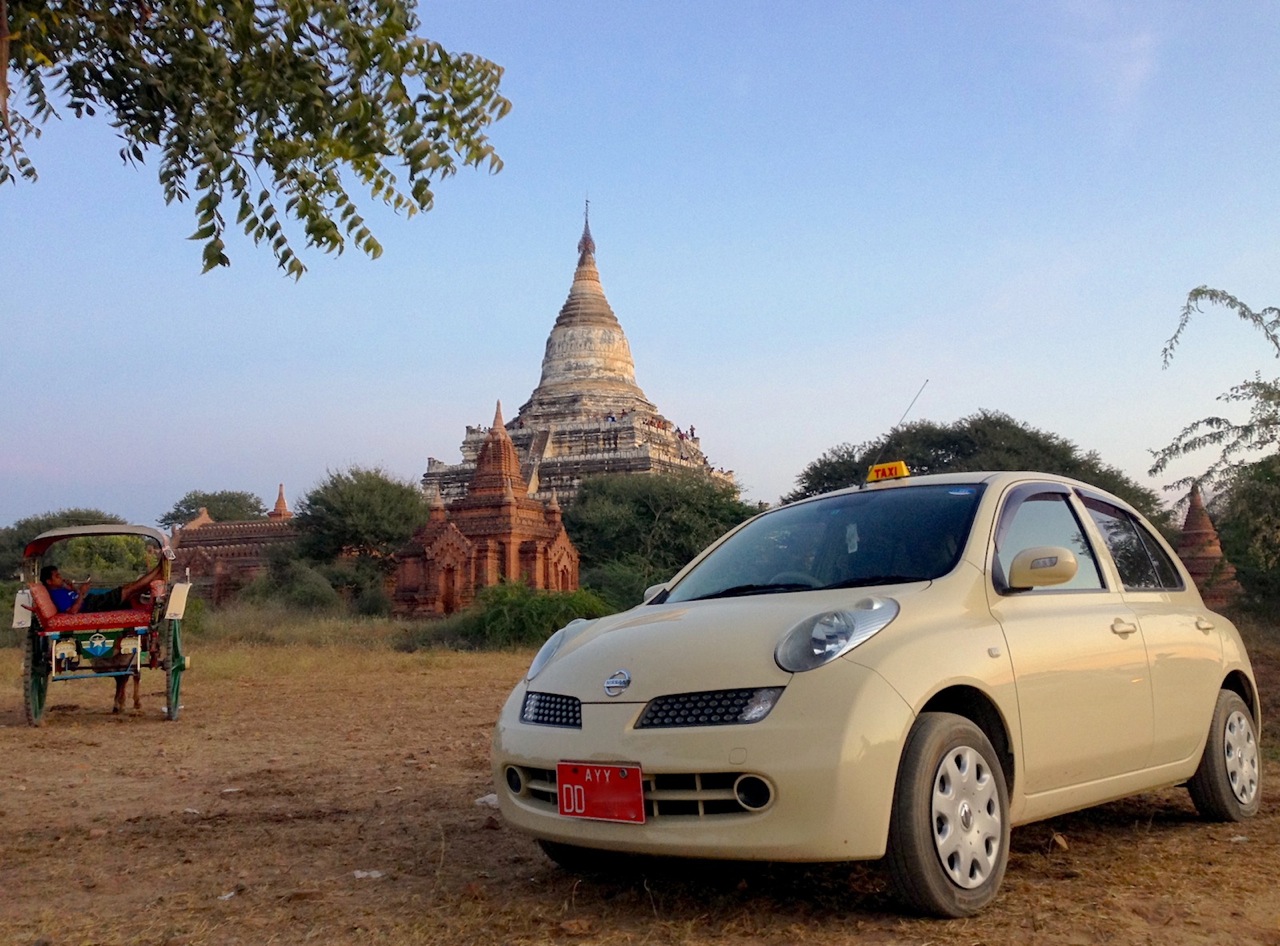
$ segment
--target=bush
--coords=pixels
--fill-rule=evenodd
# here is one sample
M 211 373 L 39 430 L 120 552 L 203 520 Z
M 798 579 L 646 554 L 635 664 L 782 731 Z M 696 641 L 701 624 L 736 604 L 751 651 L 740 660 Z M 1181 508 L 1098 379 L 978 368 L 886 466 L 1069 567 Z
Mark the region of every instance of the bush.
M 383 616 L 390 616 L 392 609 L 392 600 L 380 583 L 376 585 L 365 586 L 361 589 L 355 601 L 355 609 L 357 614 L 368 617 Z
M 241 589 L 236 598 L 238 602 L 262 606 L 273 603 L 310 612 L 330 612 L 342 609 L 344 605 L 343 598 L 319 571 L 298 560 L 271 561 L 268 571 Z
M 539 645 L 558 629 L 576 618 L 597 618 L 613 612 L 614 608 L 594 593 L 582 590 L 574 592 L 539 592 L 520 582 L 506 582 L 479 591 L 474 604 L 464 611 L 406 635 L 405 649 L 410 650 L 451 640 L 476 648 L 496 648 Z
M 182 625 L 184 633 L 202 634 L 206 625 L 206 617 L 209 605 L 202 599 L 192 595 L 187 598 Z

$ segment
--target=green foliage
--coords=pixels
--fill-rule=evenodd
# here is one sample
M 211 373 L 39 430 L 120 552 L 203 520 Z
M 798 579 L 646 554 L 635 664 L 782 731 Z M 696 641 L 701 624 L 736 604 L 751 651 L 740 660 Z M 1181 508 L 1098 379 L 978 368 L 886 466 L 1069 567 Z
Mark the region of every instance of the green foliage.
M 201 509 L 206 509 L 210 517 L 217 522 L 244 521 L 266 518 L 267 510 L 261 498 L 251 492 L 226 490 L 211 492 L 191 490 L 175 503 L 171 510 L 156 520 L 161 527 L 171 529 L 185 524 L 198 516 Z
M 758 512 L 758 508 L 741 501 L 734 487 L 694 472 L 667 475 L 595 477 L 583 481 L 576 498 L 563 515 L 566 530 L 580 553 L 581 584 L 597 591 L 617 609 L 638 604 L 645 587 L 667 580 L 704 548 L 729 529 Z
M 193 634 L 198 635 L 204 632 L 208 621 L 209 606 L 204 600 L 193 595 L 188 598 L 184 611 L 182 630 L 184 634 Z
M 8 628 L 15 597 L 18 591 L 23 587 L 23 583 L 17 580 L 8 580 L 0 579 L 0 623 L 0 631 Z M 0 642 L 2 642 L 5 635 L 0 633 Z
M 1231 475 L 1224 490 L 1214 497 L 1210 508 L 1226 558 L 1235 566 L 1238 580 L 1253 606 L 1275 611 L 1280 610 L 1280 456 L 1273 456 L 1236 469 Z
M 1236 466 L 1248 457 L 1275 451 L 1280 445 L 1280 378 L 1264 379 L 1259 371 L 1253 378 L 1234 386 L 1216 399 L 1224 404 L 1249 404 L 1249 418 L 1241 423 L 1222 416 L 1209 416 L 1189 424 L 1165 447 L 1155 453 L 1151 476 L 1162 472 L 1172 460 L 1209 448 L 1218 448 L 1218 458 L 1199 477 L 1185 477 L 1170 484 L 1170 488 L 1189 488 L 1192 484 L 1221 485 L 1234 478 Z M 1193 315 L 1202 311 L 1200 306 L 1205 303 L 1226 308 L 1259 330 L 1276 355 L 1280 358 L 1280 308 L 1269 307 L 1256 312 L 1235 297 L 1223 291 L 1201 286 L 1189 293 L 1176 330 L 1162 350 L 1163 363 L 1167 367 Z
M 655 568 L 638 555 L 629 554 L 599 565 L 580 569 L 580 586 L 591 590 L 618 610 L 632 607 L 640 602 L 647 588 L 670 577 L 679 567 L 658 575 Z
M 333 562 L 341 558 L 351 558 L 357 567 L 371 568 L 389 575 L 395 568 L 395 553 L 403 548 L 416 529 L 428 520 L 429 505 L 417 485 L 396 480 L 382 470 L 353 467 L 343 472 L 330 472 L 325 480 L 302 499 L 294 519 L 300 533 L 299 548 L 303 556 L 317 562 Z
M 137 536 L 76 537 L 54 545 L 44 559 L 46 564 L 54 564 L 67 575 L 79 580 L 92 576 L 95 589 L 109 588 L 131 581 L 144 573 L 155 564 L 156 557 L 147 558 L 148 545 L 154 554 L 155 545 Z
M 334 613 L 345 609 L 343 598 L 320 571 L 301 561 L 288 560 L 272 563 L 265 573 L 243 588 L 236 597 L 237 602 L 259 605 L 277 604 L 292 609 L 309 612 Z
M 497 648 L 540 645 L 554 632 L 576 618 L 598 618 L 613 612 L 608 603 L 589 591 L 563 592 L 536 591 L 522 582 L 504 582 L 480 590 L 472 606 L 461 612 L 406 636 L 405 650 L 452 639 L 472 647 Z
M 285 217 L 300 226 L 308 246 L 340 254 L 349 240 L 374 259 L 382 252 L 347 190 L 351 183 L 406 216 L 432 208 L 432 183 L 455 173 L 459 165 L 500 169 L 501 162 L 484 132 L 511 107 L 499 91 L 502 68 L 476 55 L 452 52 L 415 34 L 419 26 L 413 0 L 174 0 L 69 3 L 65 0 L 8 0 L 10 37 L 0 24 L 0 181 L 37 177 L 25 148 L 62 99 L 77 117 L 105 112 L 121 140 L 120 158 L 134 164 L 159 151 L 159 179 L 167 203 L 195 198 L 196 240 L 203 244 L 203 270 L 229 265 L 224 238 L 230 226 L 269 246 L 282 270 L 297 278 L 305 269 L 284 226 Z
M 21 568 L 23 551 L 26 544 L 38 535 L 51 529 L 71 526 L 99 524 L 122 524 L 127 521 L 112 514 L 89 508 L 69 508 L 32 516 L 17 521 L 10 526 L 0 530 L 0 578 L 16 578 Z
M 1095 452 L 1081 453 L 1076 445 L 1062 437 L 1033 428 L 1002 413 L 984 410 L 947 425 L 925 420 L 905 424 L 873 440 L 854 446 L 845 443 L 829 450 L 806 467 L 797 479 L 797 490 L 782 499 L 788 502 L 865 482 L 871 464 L 902 459 L 914 475 L 949 472 L 1026 470 L 1071 476 L 1111 492 L 1124 499 L 1158 525 L 1167 528 L 1169 517 L 1155 493 L 1132 480 L 1118 469 L 1102 462 Z

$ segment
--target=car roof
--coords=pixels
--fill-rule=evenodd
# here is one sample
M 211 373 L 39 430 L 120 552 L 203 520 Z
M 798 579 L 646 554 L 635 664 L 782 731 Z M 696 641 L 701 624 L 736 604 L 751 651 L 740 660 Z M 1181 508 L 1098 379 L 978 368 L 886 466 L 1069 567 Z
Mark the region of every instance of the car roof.
M 96 525 L 63 527 L 49 530 L 38 535 L 27 544 L 24 550 L 24 558 L 31 558 L 41 555 L 57 542 L 76 537 L 105 536 L 135 536 L 151 540 L 163 549 L 168 547 L 168 536 L 160 530 L 149 526 L 122 524 L 102 524 Z

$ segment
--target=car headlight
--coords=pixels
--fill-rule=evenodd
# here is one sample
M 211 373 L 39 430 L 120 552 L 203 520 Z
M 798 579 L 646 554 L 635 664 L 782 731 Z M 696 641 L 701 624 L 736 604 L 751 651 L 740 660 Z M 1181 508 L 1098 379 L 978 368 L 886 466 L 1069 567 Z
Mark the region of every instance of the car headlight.
M 885 627 L 898 615 L 900 609 L 896 599 L 874 596 L 860 600 L 850 608 L 819 613 L 800 622 L 786 633 L 775 650 L 775 660 L 782 669 L 791 672 L 801 672 L 819 667 L 847 653 Z
M 531 681 L 552 659 L 567 640 L 574 636 L 590 622 L 584 618 L 577 618 L 564 627 L 557 631 L 549 637 L 535 656 L 526 675 L 526 681 Z

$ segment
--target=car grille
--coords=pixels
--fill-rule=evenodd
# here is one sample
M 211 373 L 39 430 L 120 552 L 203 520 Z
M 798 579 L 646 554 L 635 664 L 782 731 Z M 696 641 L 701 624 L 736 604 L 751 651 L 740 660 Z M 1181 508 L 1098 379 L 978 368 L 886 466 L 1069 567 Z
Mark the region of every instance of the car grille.
M 636 728 L 654 728 L 729 725 L 743 723 L 742 714 L 756 695 L 762 691 L 758 688 L 749 688 L 676 694 L 655 698 L 646 707 L 636 724 Z
M 679 818 L 698 818 L 759 813 L 742 805 L 736 796 L 734 786 L 742 772 L 723 772 L 719 773 L 687 773 L 647 775 L 643 778 L 646 819 Z M 549 811 L 558 811 L 556 770 L 516 766 L 524 779 L 524 800 Z
M 574 697 L 550 693 L 528 692 L 525 698 L 520 719 L 525 723 L 581 729 L 582 724 L 581 701 Z

